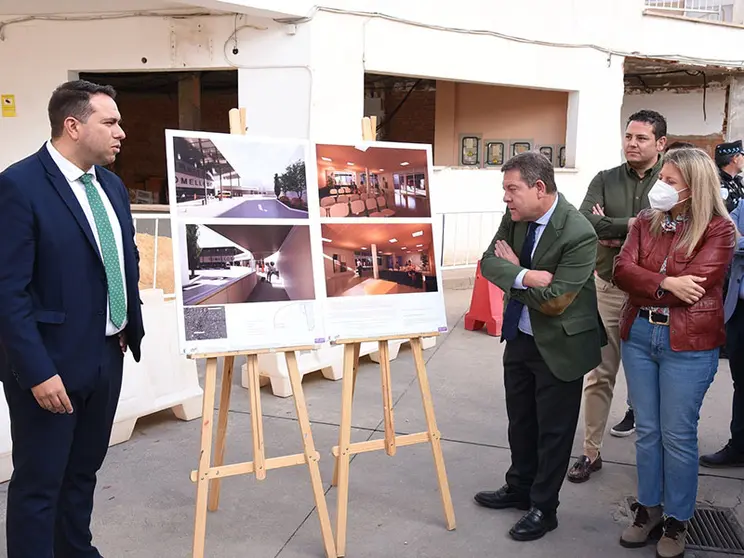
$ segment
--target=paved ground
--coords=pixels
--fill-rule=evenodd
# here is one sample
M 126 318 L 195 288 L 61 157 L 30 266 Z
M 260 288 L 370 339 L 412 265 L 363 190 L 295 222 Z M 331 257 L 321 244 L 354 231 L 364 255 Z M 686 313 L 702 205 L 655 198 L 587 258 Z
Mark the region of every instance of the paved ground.
M 248 199 L 242 196 L 230 199 L 222 200 L 211 200 L 207 205 L 196 204 L 189 202 L 178 205 L 179 213 L 192 217 L 252 218 L 281 218 L 308 219 L 308 211 L 292 210 L 274 198 L 264 198 Z
M 451 333 L 426 354 L 457 519 L 457 531 L 445 530 L 429 448 L 422 446 L 401 448 L 393 459 L 380 452 L 358 455 L 352 462 L 347 556 L 357 558 L 399 557 L 456 558 L 482 557 L 654 557 L 653 548 L 631 551 L 621 548 L 616 541 L 627 520 L 623 501 L 635 492 L 634 439 L 617 440 L 608 436 L 603 453 L 606 465 L 589 483 L 580 486 L 564 485 L 558 530 L 535 543 L 515 543 L 506 534 L 519 515 L 516 511 L 492 511 L 475 506 L 471 498 L 477 490 L 500 487 L 509 459 L 500 361 L 502 345 L 484 333 L 464 331 L 461 318 L 469 303 L 470 291 L 445 291 Z M 183 558 L 190 557 L 195 490 L 188 478 L 198 459 L 200 422 L 181 423 L 166 412 L 140 421 L 131 441 L 111 449 L 100 478 L 94 522 L 95 539 L 106 558 Z M 264 482 L 240 476 L 224 480 L 220 511 L 209 516 L 207 556 L 217 558 L 320 558 L 324 555 L 306 470 L 299 467 L 270 472 Z M 328 450 L 337 443 L 341 384 L 311 375 L 304 382 L 324 483 L 328 487 L 333 470 Z M 403 434 L 423 430 L 424 420 L 410 352 L 405 346 L 392 366 L 397 430 Z M 267 455 L 301 452 L 292 399 L 275 398 L 266 387 L 262 393 Z M 381 404 L 378 367 L 364 358 L 356 388 L 353 439 L 380 438 Z M 702 451 L 717 450 L 727 437 L 731 389 L 726 360 L 701 412 L 700 438 Z M 741 521 L 744 469 L 701 472 L 699 500 L 735 508 Z M 236 384 L 230 415 L 228 461 L 249 459 L 251 449 L 248 393 Z M 610 422 L 620 419 L 624 411 L 625 386 L 621 379 Z M 335 508 L 335 489 L 328 489 L 328 501 L 332 515 Z M 574 448 L 579 453 L 581 430 Z M 0 548 L 4 549 L 4 533 L 1 529 Z M 4 522 L 4 506 L 0 511 L 0 521 Z M 688 552 L 687 557 L 705 554 Z
M 220 217 L 249 218 L 281 218 L 308 219 L 308 211 L 292 210 L 277 200 L 264 200 L 249 200 L 220 215 Z
M 287 292 L 283 287 L 283 283 L 281 279 L 274 277 L 272 284 L 267 281 L 259 281 L 246 302 L 260 302 L 283 301 L 287 301 L 291 300 Z
M 187 307 L 184 311 L 186 339 L 189 340 L 225 339 L 227 336 L 226 314 L 224 306 L 211 306 L 209 307 Z

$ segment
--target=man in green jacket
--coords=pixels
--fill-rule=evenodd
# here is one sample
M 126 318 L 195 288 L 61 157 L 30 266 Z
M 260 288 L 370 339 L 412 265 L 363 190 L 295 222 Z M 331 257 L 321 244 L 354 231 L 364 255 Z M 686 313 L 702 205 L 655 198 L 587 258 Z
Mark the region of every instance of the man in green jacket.
M 630 116 L 626 127 L 623 143 L 626 162 L 614 168 L 599 172 L 590 184 L 580 211 L 592 223 L 599 239 L 596 268 L 596 282 L 599 311 L 610 342 L 603 348 L 602 364 L 586 376 L 584 391 L 584 443 L 583 454 L 574 464 L 568 474 L 570 482 L 579 483 L 587 481 L 592 473 L 602 468 L 602 461 L 600 452 L 609 415 L 616 379 L 620 364 L 620 340 L 619 325 L 621 309 L 625 299 L 625 293 L 615 286 L 612 280 L 613 263 L 636 216 L 640 211 L 649 207 L 648 192 L 657 180 L 662 164 L 662 154 L 666 148 L 667 123 L 662 115 L 654 111 L 642 110 Z M 632 436 L 635 430 L 634 413 L 629 398 L 624 419 L 609 431 L 614 437 Z
M 593 274 L 597 249 L 597 236 L 590 223 L 557 191 L 552 163 L 540 153 L 528 152 L 514 157 L 502 167 L 505 204 L 508 208 L 495 237 L 480 261 L 482 275 L 506 293 L 502 337 L 506 344 L 503 360 L 509 439 L 512 461 L 506 476 L 506 485 L 497 491 L 478 492 L 474 499 L 481 505 L 495 509 L 514 508 L 530 511 L 509 531 L 512 537 L 519 541 L 536 540 L 557 527 L 558 495 L 567 471 L 580 409 L 583 376 L 600 363 L 604 333 L 599 320 Z

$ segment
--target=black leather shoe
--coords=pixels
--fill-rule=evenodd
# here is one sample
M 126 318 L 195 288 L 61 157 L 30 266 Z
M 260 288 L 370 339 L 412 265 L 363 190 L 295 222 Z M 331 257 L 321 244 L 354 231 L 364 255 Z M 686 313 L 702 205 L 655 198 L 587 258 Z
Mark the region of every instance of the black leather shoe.
M 744 453 L 741 453 L 735 450 L 729 442 L 724 448 L 714 454 L 704 455 L 700 457 L 699 462 L 701 466 L 712 468 L 744 467 Z
M 514 508 L 522 510 L 529 510 L 531 505 L 529 499 L 524 496 L 513 491 L 508 485 L 505 485 L 496 491 L 486 491 L 478 492 L 474 498 L 477 503 L 485 507 L 496 509 L 501 509 Z
M 509 532 L 510 536 L 517 541 L 533 541 L 541 538 L 547 533 L 557 528 L 558 524 L 556 514 L 547 515 L 533 506 L 526 515 L 521 518 Z

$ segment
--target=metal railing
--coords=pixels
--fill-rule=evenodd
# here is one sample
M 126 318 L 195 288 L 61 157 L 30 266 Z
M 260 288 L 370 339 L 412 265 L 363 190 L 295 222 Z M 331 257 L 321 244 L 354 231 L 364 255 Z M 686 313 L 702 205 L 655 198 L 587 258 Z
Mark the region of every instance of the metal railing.
M 645 4 L 648 11 L 652 13 L 675 15 L 696 19 L 701 19 L 710 21 L 731 22 L 733 18 L 733 5 L 735 0 L 645 0 Z
M 448 213 L 442 215 L 442 260 L 441 264 L 443 269 L 451 269 L 476 266 L 497 231 L 503 216 L 503 211 L 493 211 L 489 212 L 476 212 Z

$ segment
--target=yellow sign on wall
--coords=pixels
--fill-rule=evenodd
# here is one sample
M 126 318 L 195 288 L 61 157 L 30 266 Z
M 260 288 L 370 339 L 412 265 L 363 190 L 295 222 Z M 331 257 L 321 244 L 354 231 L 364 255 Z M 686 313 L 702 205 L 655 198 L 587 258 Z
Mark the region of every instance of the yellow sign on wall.
M 16 108 L 15 95 L 9 94 L 7 95 L 0 95 L 0 103 L 2 107 L 2 117 L 17 117 Z

